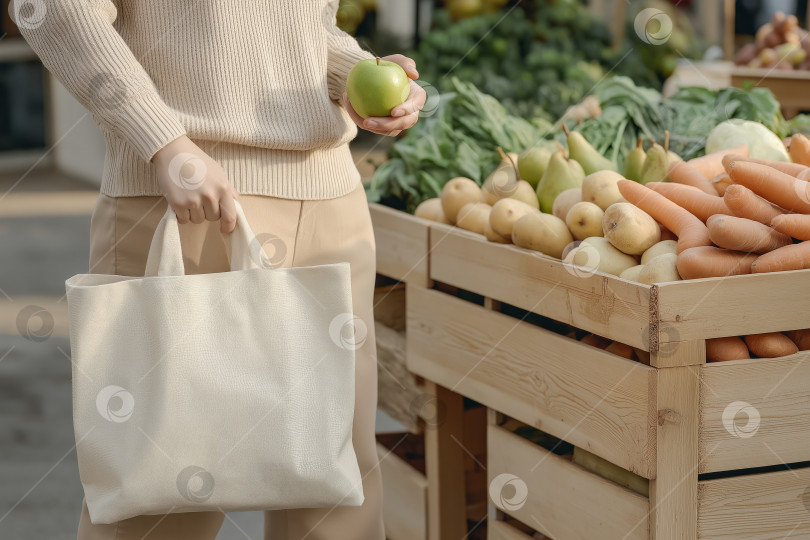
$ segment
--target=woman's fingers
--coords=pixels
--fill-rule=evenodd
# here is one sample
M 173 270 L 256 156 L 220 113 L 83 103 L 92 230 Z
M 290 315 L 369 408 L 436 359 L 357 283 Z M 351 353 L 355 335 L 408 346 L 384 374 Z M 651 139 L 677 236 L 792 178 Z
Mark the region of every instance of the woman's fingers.
M 424 89 L 412 80 L 410 83 L 410 93 L 408 99 L 403 103 L 394 108 L 391 113 L 391 117 L 400 117 L 420 111 L 423 109 L 427 99 L 427 95 Z
M 190 219 L 192 223 L 197 224 L 203 223 L 206 219 L 205 211 L 201 203 L 193 203 L 189 209 Z
M 414 79 L 419 79 L 419 74 L 417 70 L 415 61 L 408 57 L 401 54 L 395 54 L 381 58 L 384 60 L 396 63 L 405 71 L 409 78 Z
M 219 201 L 221 215 L 220 222 L 220 229 L 222 233 L 229 233 L 234 230 L 236 222 L 236 211 L 234 199 L 233 197 L 225 196 Z
M 419 113 L 415 112 L 398 118 L 388 117 L 372 117 L 365 119 L 363 126 L 367 129 L 376 133 L 385 135 L 394 136 L 394 132 L 399 132 L 410 128 L 418 121 Z
M 205 219 L 209 221 L 216 221 L 220 219 L 220 201 L 216 197 L 212 196 L 204 196 L 202 201 Z

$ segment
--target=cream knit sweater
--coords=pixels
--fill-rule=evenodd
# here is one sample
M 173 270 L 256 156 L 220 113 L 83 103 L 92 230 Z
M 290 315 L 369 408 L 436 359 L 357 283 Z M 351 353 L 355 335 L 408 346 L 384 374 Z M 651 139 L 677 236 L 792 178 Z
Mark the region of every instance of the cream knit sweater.
M 185 133 L 224 168 L 237 192 L 297 199 L 328 199 L 349 193 L 360 180 L 347 146 L 358 130 L 340 103 L 349 70 L 359 59 L 374 58 L 334 25 L 338 0 L 17 0 L 11 7 L 23 35 L 47 67 L 91 113 L 105 136 L 107 149 L 101 192 L 111 196 L 161 195 L 150 158 L 165 145 Z

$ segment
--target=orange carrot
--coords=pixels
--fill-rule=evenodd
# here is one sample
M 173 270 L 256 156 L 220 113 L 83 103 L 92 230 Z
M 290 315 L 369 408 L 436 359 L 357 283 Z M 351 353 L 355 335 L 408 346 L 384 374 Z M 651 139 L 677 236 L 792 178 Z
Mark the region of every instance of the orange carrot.
M 801 330 L 796 330 L 787 332 L 786 334 L 789 339 L 795 343 L 800 351 L 810 350 L 810 329 L 803 329 Z
M 801 134 L 792 135 L 789 151 L 791 159 L 795 162 L 806 166 L 810 166 L 810 139 Z
M 788 210 L 801 213 L 810 213 L 810 183 L 801 180 L 782 172 L 761 164 L 740 161 L 736 161 L 731 164 L 730 176 L 735 183 L 743 185 L 770 202 Z
M 751 358 L 748 349 L 744 341 L 737 336 L 709 339 L 706 340 L 706 361 L 713 362 L 730 361 L 734 360 Z
M 751 265 L 757 259 L 757 255 L 732 251 L 712 246 L 700 246 L 688 249 L 679 254 L 677 258 L 677 267 L 679 275 L 684 279 L 693 279 L 713 277 L 721 277 L 751 273 Z
M 726 204 L 733 214 L 737 216 L 757 221 L 764 224 L 769 225 L 775 216 L 784 214 L 784 211 L 771 203 L 760 197 L 744 186 L 735 184 L 728 187 L 723 197 Z
M 719 196 L 723 196 L 726 190 L 732 183 L 732 182 L 729 176 L 725 171 L 712 179 L 710 181 L 713 187 L 716 191 Z
M 679 184 L 683 184 L 693 186 L 710 195 L 717 195 L 717 192 L 712 185 L 708 177 L 687 163 L 678 161 L 670 165 L 668 175 L 671 181 Z
M 619 180 L 618 187 L 623 197 L 628 201 L 646 212 L 657 221 L 678 236 L 678 253 L 691 247 L 702 246 L 707 246 L 711 244 L 706 226 L 695 216 L 666 198 L 645 186 L 629 180 Z
M 613 342 L 605 348 L 606 351 L 628 359 L 633 359 L 633 349 L 631 346 L 618 342 Z
M 722 160 L 724 156 L 731 154 L 745 156 L 749 155 L 748 147 L 745 144 L 708 154 L 688 161 L 687 163 L 698 170 L 707 178 L 712 178 L 724 171 Z
M 655 182 L 651 182 L 645 185 L 651 189 L 659 193 L 688 211 L 704 222 L 711 216 L 717 214 L 732 215 L 722 198 L 715 195 L 710 195 L 701 191 L 695 187 L 682 184 Z
M 795 343 L 782 333 L 775 332 L 773 333 L 767 333 L 750 335 L 744 337 L 745 343 L 748 347 L 751 353 L 761 358 L 773 358 L 785 356 L 797 353 L 799 350 Z
M 800 174 L 805 173 L 810 169 L 810 167 L 797 163 L 764 160 L 738 155 L 726 155 L 722 161 L 724 166 L 728 171 L 732 161 L 745 161 L 765 165 L 795 177 L 799 177 Z
M 723 215 L 710 216 L 707 222 L 710 238 L 714 244 L 720 247 L 746 253 L 766 253 L 787 245 L 792 244 L 792 239 L 785 234 L 774 230 L 770 227 L 759 222 L 739 217 Z
M 810 240 L 796 244 L 788 245 L 765 254 L 758 257 L 756 261 L 752 264 L 752 273 L 759 273 L 796 270 L 810 268 Z
M 775 230 L 802 241 L 810 240 L 810 215 L 802 214 L 786 214 L 774 216 L 771 221 L 771 225 Z

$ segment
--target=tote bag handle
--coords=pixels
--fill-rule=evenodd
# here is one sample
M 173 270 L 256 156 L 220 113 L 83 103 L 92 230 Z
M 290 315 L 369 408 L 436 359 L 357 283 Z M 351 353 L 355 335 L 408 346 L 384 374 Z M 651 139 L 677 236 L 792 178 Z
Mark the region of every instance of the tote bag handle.
M 153 236 L 146 264 L 145 276 L 168 276 L 185 275 L 178 222 L 174 210 L 169 206 L 157 227 Z M 255 268 L 273 268 L 272 264 L 264 252 L 263 248 L 250 227 L 240 203 L 235 200 L 236 214 L 236 226 L 231 235 L 231 271 L 245 270 Z

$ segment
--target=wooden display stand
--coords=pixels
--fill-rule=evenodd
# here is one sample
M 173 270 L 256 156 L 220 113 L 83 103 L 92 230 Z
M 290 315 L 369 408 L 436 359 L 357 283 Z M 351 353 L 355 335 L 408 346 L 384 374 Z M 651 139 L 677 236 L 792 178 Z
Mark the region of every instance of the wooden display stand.
M 529 539 L 537 532 L 554 539 L 645 539 L 666 540 L 804 537 L 810 535 L 810 421 L 810 351 L 775 359 L 754 359 L 712 364 L 705 363 L 706 338 L 810 328 L 808 271 L 686 281 L 649 286 L 598 273 L 584 273 L 534 251 L 487 242 L 482 236 L 373 205 L 380 267 L 391 265 L 429 279 L 425 282 L 407 282 L 407 359 L 409 370 L 442 388 L 484 404 L 491 410 L 487 430 L 487 474 L 490 482 L 503 473 L 515 476 L 528 486 L 523 504 L 499 510 L 490 502 L 488 539 Z M 649 496 L 632 491 L 503 428 L 498 417 L 511 417 L 602 458 L 649 481 Z M 650 352 L 650 365 L 628 360 L 565 336 L 561 327 L 581 329 Z M 426 225 L 427 244 L 417 252 L 412 232 L 421 224 Z

